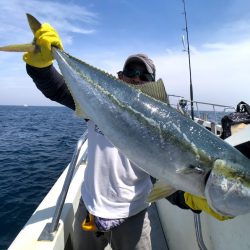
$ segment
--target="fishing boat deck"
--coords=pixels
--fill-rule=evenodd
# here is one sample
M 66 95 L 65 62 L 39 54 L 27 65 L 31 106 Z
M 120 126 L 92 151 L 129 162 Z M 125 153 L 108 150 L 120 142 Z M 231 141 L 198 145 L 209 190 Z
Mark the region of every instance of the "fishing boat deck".
M 167 250 L 169 249 L 167 243 L 167 241 L 164 234 L 161 222 L 159 216 L 156 204 L 154 203 L 153 203 L 148 210 L 150 222 L 151 222 L 151 235 L 152 249 L 155 250 Z

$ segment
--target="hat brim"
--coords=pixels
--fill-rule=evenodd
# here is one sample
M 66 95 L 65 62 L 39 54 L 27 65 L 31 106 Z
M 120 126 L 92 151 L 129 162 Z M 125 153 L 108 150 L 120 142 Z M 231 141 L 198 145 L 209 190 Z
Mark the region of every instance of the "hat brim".
M 148 73 L 153 74 L 154 74 L 154 73 L 151 67 L 142 57 L 136 56 L 130 56 L 130 58 L 129 56 L 125 62 L 123 70 L 124 69 L 125 69 L 128 64 L 134 62 L 140 62 L 140 63 L 142 62 L 145 66 L 148 72 Z

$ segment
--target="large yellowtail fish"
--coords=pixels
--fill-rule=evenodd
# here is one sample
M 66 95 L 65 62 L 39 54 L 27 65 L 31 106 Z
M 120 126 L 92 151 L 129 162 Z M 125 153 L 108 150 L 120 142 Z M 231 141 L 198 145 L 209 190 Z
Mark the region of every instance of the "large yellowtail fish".
M 206 198 L 209 204 L 215 211 L 228 216 L 236 216 L 250 212 L 250 160 L 233 147 L 206 129 L 180 113 L 167 104 L 153 98 L 137 89 L 94 67 L 60 50 L 53 48 L 52 53 L 58 64 L 62 74 L 79 110 L 87 117 L 95 122 L 109 140 L 135 164 L 156 178 L 165 181 L 175 189 L 186 191 Z M 29 21 L 33 31 L 41 24 L 33 17 L 29 15 Z M 31 45 L 35 50 L 36 44 Z

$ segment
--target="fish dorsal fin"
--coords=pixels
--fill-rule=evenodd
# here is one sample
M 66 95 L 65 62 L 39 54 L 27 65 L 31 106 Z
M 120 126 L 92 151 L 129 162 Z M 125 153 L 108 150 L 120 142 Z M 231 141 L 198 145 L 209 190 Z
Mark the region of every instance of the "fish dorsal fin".
M 142 92 L 154 98 L 163 102 L 169 103 L 167 95 L 164 84 L 162 80 L 163 79 L 158 79 L 157 81 L 153 82 L 148 82 L 144 84 L 135 85 L 129 84 L 136 88 L 140 90 Z
M 147 199 L 148 202 L 154 202 L 160 199 L 168 197 L 170 195 L 176 191 L 177 190 L 166 182 L 167 181 L 162 180 L 158 180 L 153 186 L 153 187 Z

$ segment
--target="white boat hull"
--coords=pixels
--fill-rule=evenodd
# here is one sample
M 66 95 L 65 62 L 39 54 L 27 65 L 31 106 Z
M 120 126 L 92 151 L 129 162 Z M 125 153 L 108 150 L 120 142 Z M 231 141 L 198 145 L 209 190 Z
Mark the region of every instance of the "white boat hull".
M 238 249 L 243 250 L 249 250 L 250 248 L 249 230 L 250 218 L 250 214 L 244 215 L 231 220 L 223 221 L 219 221 L 203 212 L 200 216 L 201 221 L 203 240 L 208 250 L 234 250 Z M 170 250 L 199 250 L 199 248 L 196 239 L 196 234 L 194 224 L 194 217 L 192 212 L 188 210 L 181 210 L 169 203 L 167 200 L 164 199 L 157 202 L 157 207 Z

